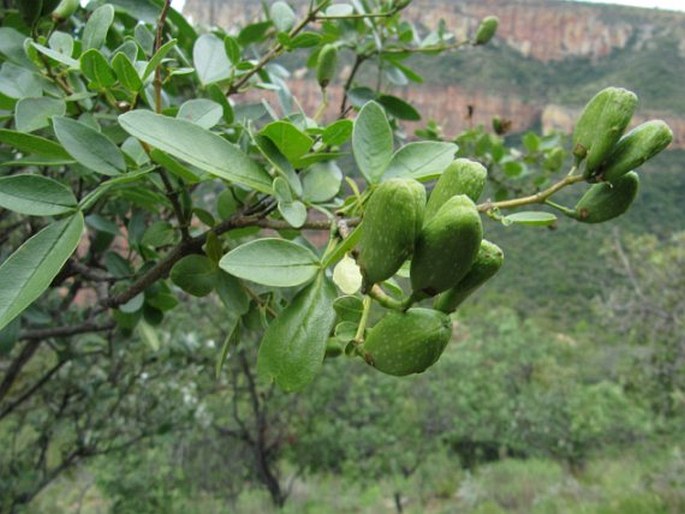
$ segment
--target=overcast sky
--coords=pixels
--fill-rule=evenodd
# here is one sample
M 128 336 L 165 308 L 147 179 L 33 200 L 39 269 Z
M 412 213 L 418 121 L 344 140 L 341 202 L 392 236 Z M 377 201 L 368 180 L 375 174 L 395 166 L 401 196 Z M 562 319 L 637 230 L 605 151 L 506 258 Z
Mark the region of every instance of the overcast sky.
M 661 9 L 667 9 L 672 10 L 685 11 L 685 0 L 620 0 L 616 1 L 606 0 L 581 0 L 584 1 L 598 3 L 608 3 L 630 5 L 650 8 L 657 7 Z M 172 4 L 176 9 L 180 11 L 185 3 L 185 0 L 172 0 Z
M 608 3 L 628 5 L 650 8 L 656 7 L 662 9 L 685 11 L 685 0 L 622 0 L 618 1 L 602 0 L 582 0 L 584 1 L 596 3 Z

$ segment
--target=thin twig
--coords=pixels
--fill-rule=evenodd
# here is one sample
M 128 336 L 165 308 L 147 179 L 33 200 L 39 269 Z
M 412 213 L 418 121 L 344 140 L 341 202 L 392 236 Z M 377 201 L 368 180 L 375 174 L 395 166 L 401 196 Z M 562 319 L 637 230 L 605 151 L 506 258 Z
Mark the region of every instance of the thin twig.
M 226 95 L 227 97 L 240 91 L 243 86 L 256 74 L 264 68 L 268 63 L 279 55 L 285 48 L 281 43 L 277 43 L 265 54 L 253 68 L 248 71 L 235 83 L 231 85 Z M 310 10 L 306 17 L 301 20 L 288 34 L 291 39 L 302 31 L 310 23 L 315 19 L 317 15 L 329 2 L 324 0 L 317 6 Z
M 524 197 L 496 202 L 485 202 L 477 206 L 479 212 L 487 212 L 496 209 L 507 209 L 519 207 L 527 205 L 544 203 L 551 196 L 560 190 L 568 186 L 585 180 L 581 175 L 568 175 L 562 180 L 548 188 L 535 194 Z
M 158 20 L 153 55 L 157 52 L 162 45 L 163 30 L 166 23 L 166 18 L 171 5 L 171 0 L 165 0 L 160 16 Z M 154 82 L 155 94 L 155 108 L 157 113 L 161 113 L 162 109 L 162 86 L 161 63 L 155 68 L 155 78 Z

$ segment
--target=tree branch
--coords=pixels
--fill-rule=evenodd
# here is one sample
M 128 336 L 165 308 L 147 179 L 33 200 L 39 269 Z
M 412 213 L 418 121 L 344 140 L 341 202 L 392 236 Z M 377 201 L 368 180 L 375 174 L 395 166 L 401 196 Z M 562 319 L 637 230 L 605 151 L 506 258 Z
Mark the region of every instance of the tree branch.
M 157 28 L 153 54 L 157 52 L 162 45 L 162 38 L 168 12 L 171 5 L 171 0 L 165 0 L 157 25 Z M 162 109 L 162 88 L 161 63 L 155 69 L 154 89 L 155 87 L 155 109 L 157 113 L 161 113 Z
M 28 361 L 30 361 L 40 345 L 38 341 L 28 341 L 17 357 L 11 363 L 3 380 L 0 384 L 0 400 L 2 400 L 8 393 L 21 371 Z
M 497 209 L 506 209 L 519 207 L 532 204 L 539 204 L 544 203 L 547 199 L 560 190 L 568 186 L 585 180 L 581 175 L 568 175 L 562 180 L 556 183 L 549 188 L 529 196 L 496 202 L 485 202 L 477 206 L 479 212 L 488 212 Z
M 265 54 L 253 68 L 248 71 L 235 83 L 231 85 L 225 96 L 229 96 L 238 92 L 256 74 L 263 69 L 266 65 L 283 51 L 285 47 L 280 43 L 278 43 Z M 316 19 L 317 15 L 329 2 L 329 0 L 325 0 L 308 12 L 307 16 L 300 21 L 287 35 L 291 38 L 299 33 L 311 22 Z
M 89 321 L 79 325 L 72 325 L 25 331 L 20 334 L 19 339 L 39 343 L 46 339 L 57 337 L 67 337 L 80 334 L 94 332 L 102 332 L 111 330 L 117 325 L 113 320 L 102 324 Z

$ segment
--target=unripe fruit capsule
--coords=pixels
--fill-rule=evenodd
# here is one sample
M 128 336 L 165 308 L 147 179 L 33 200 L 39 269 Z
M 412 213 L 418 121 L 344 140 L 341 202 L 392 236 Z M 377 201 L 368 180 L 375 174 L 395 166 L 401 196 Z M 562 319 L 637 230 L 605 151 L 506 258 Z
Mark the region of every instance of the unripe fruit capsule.
M 484 189 L 487 176 L 487 170 L 481 163 L 467 159 L 461 158 L 455 160 L 444 170 L 431 193 L 427 203 L 424 222 L 426 222 L 434 216 L 443 204 L 449 200 L 452 196 L 463 194 L 469 197 L 472 201 L 477 202 Z
M 578 163 L 585 159 L 585 176 L 590 178 L 612 150 L 621 137 L 631 119 L 637 104 L 637 96 L 632 92 L 622 88 L 610 87 L 601 91 L 592 98 L 585 107 L 576 124 L 573 135 L 573 153 Z
M 587 223 L 600 223 L 616 217 L 624 213 L 632 203 L 637 193 L 639 185 L 639 178 L 636 172 L 631 171 L 616 180 L 613 184 L 608 182 L 592 185 L 575 206 L 576 220 Z
M 472 266 L 464 278 L 459 281 L 457 285 L 441 294 L 436 300 L 434 304 L 434 308 L 443 312 L 448 313 L 454 312 L 468 297 L 496 274 L 500 269 L 503 263 L 504 256 L 502 250 L 496 245 L 486 240 L 482 240 L 478 254 Z
M 457 195 L 449 199 L 423 227 L 416 242 L 414 254 L 410 269 L 411 284 L 415 294 L 432 296 L 455 286 L 468 272 L 480 248 L 483 232 L 480 216 L 473 201 L 465 195 Z
M 337 57 L 338 52 L 336 46 L 329 44 L 325 44 L 320 51 L 317 62 L 316 71 L 317 80 L 321 88 L 325 89 L 335 75 L 337 64 Z
M 494 36 L 497 30 L 499 23 L 499 18 L 495 16 L 486 16 L 481 22 L 477 30 L 475 38 L 475 45 L 483 45 L 488 43 Z
M 366 286 L 391 278 L 413 252 L 415 240 L 422 225 L 425 205 L 425 187 L 414 179 L 394 178 L 381 183 L 371 197 L 366 206 L 361 229 L 359 257 L 358 261 Z
M 436 310 L 421 308 L 413 308 L 404 313 L 395 311 L 388 314 L 370 330 L 361 350 L 367 362 L 383 373 L 400 376 L 423 372 L 437 361 L 451 337 L 451 319 L 445 314 Z
M 673 141 L 673 133 L 667 124 L 661 120 L 650 120 L 638 126 L 621 138 L 609 156 L 598 170 L 598 176 L 602 179 L 613 183 L 628 172 L 637 168 L 666 148 Z

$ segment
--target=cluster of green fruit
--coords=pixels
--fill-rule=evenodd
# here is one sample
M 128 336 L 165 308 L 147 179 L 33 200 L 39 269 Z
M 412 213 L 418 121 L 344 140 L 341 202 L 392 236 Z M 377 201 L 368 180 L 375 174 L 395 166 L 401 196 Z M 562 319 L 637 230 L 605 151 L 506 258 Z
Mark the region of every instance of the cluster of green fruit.
M 590 187 L 577 203 L 572 217 L 585 223 L 600 223 L 621 215 L 629 208 L 635 198 L 639 185 L 639 177 L 634 170 L 666 148 L 673 139 L 672 131 L 663 120 L 651 120 L 643 123 L 623 135 L 632 118 L 639 98 L 632 92 L 621 88 L 609 87 L 596 94 L 585 107 L 575 127 L 573 137 L 573 154 L 576 160 L 576 166 L 589 182 L 598 182 Z
M 456 159 L 441 175 L 427 201 L 424 185 L 410 178 L 394 178 L 382 183 L 371 196 L 365 209 L 357 259 L 363 278 L 363 290 L 373 296 L 375 286 L 395 275 L 407 259 L 411 259 L 410 268 L 411 295 L 399 308 L 390 311 L 371 330 L 356 350 L 368 363 L 384 373 L 400 376 L 423 372 L 437 361 L 450 339 L 452 333 L 450 316 L 468 296 L 496 274 L 503 262 L 503 253 L 497 245 L 483 239 L 483 228 L 476 202 L 483 192 L 488 172 L 480 163 L 465 159 Z M 600 92 L 587 104 L 576 125 L 573 137 L 575 164 L 570 176 L 592 183 L 573 209 L 560 207 L 565 214 L 581 222 L 592 223 L 604 222 L 625 212 L 635 198 L 639 182 L 635 169 L 667 147 L 674 137 L 670 129 L 662 120 L 649 120 L 624 135 L 637 103 L 637 95 L 624 89 L 612 87 Z M 414 303 L 434 296 L 432 308 L 408 308 Z
M 487 172 L 481 164 L 467 159 L 456 159 L 441 175 L 427 202 L 425 187 L 411 178 L 394 178 L 382 183 L 370 198 L 364 214 L 358 259 L 366 290 L 394 275 L 407 259 L 411 258 L 410 279 L 413 292 L 407 304 L 430 297 L 436 297 L 432 309 L 412 308 L 405 311 L 393 311 L 382 318 L 370 331 L 359 351 L 367 361 L 382 372 L 399 376 L 422 372 L 437 361 L 451 336 L 450 314 L 474 291 L 495 274 L 503 263 L 503 253 L 497 246 L 484 239 L 481 219 L 475 204 L 484 189 Z

